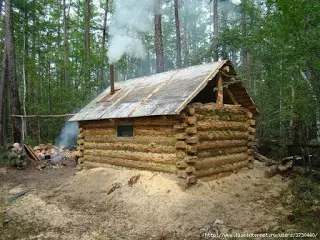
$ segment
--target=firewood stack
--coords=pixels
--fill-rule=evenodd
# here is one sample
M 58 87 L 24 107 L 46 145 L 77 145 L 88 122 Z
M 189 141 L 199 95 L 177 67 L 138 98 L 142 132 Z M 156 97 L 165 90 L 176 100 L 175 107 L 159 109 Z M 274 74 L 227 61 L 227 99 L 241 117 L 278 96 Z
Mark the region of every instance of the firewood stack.
M 196 116 L 194 116 L 195 112 L 195 108 L 190 104 L 178 117 L 182 120 L 181 123 L 174 125 L 174 129 L 176 129 L 179 133 L 176 134 L 177 141 L 175 146 L 176 148 L 176 156 L 179 161 L 177 161 L 176 165 L 178 169 L 177 174 L 178 177 L 186 179 L 187 184 L 191 184 L 196 183 L 197 180 L 193 173 L 196 171 L 194 165 L 197 160 L 197 145 L 199 141 L 197 134 L 196 122 L 197 122 Z

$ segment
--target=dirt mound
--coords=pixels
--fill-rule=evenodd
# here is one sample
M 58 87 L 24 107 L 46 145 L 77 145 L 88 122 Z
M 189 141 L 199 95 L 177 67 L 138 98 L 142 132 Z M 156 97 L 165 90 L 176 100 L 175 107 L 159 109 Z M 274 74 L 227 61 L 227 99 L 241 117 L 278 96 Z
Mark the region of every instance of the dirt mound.
M 277 216 L 275 210 L 281 208 L 277 200 L 280 191 L 287 186 L 287 182 L 278 176 L 268 179 L 264 177 L 265 167 L 257 162 L 254 169 L 244 169 L 235 174 L 216 180 L 206 181 L 199 181 L 196 185 L 185 190 L 177 184 L 177 178 L 173 175 L 146 171 L 132 170 L 119 167 L 99 168 L 77 172 L 73 178 L 69 178 L 67 182 L 41 195 L 34 191 L 21 198 L 8 208 L 8 214 L 13 218 L 22 218 L 26 221 L 39 222 L 47 226 L 46 235 L 33 236 L 37 238 L 54 237 L 58 230 L 61 239 L 133 239 L 156 239 L 170 237 L 193 239 L 198 239 L 203 232 L 221 231 L 231 233 L 247 233 L 271 230 L 277 225 Z M 139 180 L 131 188 L 128 184 L 129 177 L 140 174 Z M 122 186 L 109 195 L 106 191 L 113 183 L 118 183 Z

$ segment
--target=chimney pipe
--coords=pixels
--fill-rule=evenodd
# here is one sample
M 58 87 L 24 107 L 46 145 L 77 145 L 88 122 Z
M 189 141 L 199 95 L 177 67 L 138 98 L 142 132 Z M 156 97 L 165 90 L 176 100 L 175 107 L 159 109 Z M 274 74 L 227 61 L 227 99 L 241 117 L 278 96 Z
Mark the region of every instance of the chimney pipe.
M 114 64 L 111 64 L 110 67 L 110 86 L 111 92 L 110 90 L 111 95 L 114 94 L 115 90 L 114 83 L 114 77 L 115 79 L 114 72 Z

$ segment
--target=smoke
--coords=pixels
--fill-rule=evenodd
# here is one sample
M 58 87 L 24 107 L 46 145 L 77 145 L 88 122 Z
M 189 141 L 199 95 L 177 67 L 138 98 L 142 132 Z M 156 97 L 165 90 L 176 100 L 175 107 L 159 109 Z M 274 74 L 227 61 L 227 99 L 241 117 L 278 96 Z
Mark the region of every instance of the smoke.
M 110 42 L 107 54 L 108 55 L 109 63 L 113 63 L 119 60 L 125 54 L 137 58 L 145 58 L 145 48 L 141 39 L 140 34 L 143 33 L 147 33 L 152 31 L 152 18 L 154 11 L 154 0 L 118 0 L 116 4 L 115 11 L 112 22 L 109 28 L 109 35 L 111 39 Z
M 68 146 L 72 144 L 76 141 L 78 133 L 78 124 L 74 122 L 66 122 L 60 133 L 60 134 L 55 140 L 55 142 L 56 146 L 61 147 L 63 147 Z

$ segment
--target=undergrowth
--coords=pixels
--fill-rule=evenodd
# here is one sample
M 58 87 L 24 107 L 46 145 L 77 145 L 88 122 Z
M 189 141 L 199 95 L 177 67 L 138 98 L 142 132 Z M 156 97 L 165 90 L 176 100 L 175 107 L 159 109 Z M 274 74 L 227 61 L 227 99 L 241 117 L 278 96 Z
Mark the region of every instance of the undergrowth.
M 307 178 L 301 177 L 295 179 L 290 185 L 290 190 L 293 197 L 291 207 L 293 217 L 293 221 L 297 229 L 302 232 L 309 232 L 320 233 L 320 182 Z

